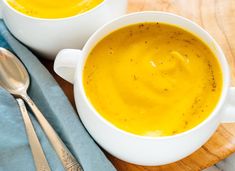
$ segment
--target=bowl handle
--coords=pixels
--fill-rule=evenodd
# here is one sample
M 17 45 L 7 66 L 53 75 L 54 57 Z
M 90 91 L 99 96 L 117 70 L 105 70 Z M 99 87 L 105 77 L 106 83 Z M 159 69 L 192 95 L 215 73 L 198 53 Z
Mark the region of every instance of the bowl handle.
M 73 84 L 74 82 L 74 77 L 77 64 L 82 61 L 82 52 L 81 50 L 69 49 L 63 49 L 65 50 L 61 50 L 57 55 L 55 59 L 54 66 L 54 71 L 61 77 L 67 81 Z
M 235 87 L 230 87 L 228 94 L 227 100 L 224 107 L 223 108 L 221 112 L 222 112 L 223 116 L 222 121 L 220 122 L 225 123 L 230 123 L 235 122 Z

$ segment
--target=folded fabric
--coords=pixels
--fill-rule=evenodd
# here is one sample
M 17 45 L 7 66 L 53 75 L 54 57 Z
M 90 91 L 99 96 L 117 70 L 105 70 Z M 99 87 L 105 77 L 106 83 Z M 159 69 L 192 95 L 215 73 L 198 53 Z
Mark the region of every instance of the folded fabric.
M 8 31 L 2 20 L 0 20 L 0 46 L 8 49 L 17 55 L 24 64 L 30 74 L 31 84 L 28 92 L 41 111 L 69 149 L 80 163 L 85 171 L 114 171 L 115 169 L 84 128 L 78 116 L 73 109 L 71 105 L 61 89 L 50 74 L 45 68 L 31 52 L 17 41 Z M 35 168 L 24 125 L 21 114 L 14 97 L 13 97 L 6 91 L 0 87 L 0 170 L 5 171 L 33 171 Z M 60 171 L 64 170 L 58 157 L 33 115 L 29 112 L 38 136 L 50 165 L 52 171 Z

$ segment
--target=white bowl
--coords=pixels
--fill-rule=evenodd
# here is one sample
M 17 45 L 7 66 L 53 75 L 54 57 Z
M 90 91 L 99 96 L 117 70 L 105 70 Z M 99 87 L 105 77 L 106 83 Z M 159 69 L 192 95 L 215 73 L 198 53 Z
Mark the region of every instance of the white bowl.
M 125 161 L 136 164 L 152 166 L 153 165 L 161 165 L 171 163 L 181 159 L 191 154 L 203 145 L 211 136 L 217 128 L 220 122 L 225 121 L 235 121 L 235 88 L 229 88 L 230 75 L 229 68 L 226 59 L 221 49 L 214 39 L 204 30 L 199 26 L 191 21 L 182 17 L 173 14 L 161 12 L 139 12 L 121 17 L 107 24 L 94 33 L 87 42 L 83 50 L 73 50 L 69 49 L 63 50 L 58 54 L 55 61 L 54 68 L 57 74 L 74 84 L 74 94 L 77 108 L 80 117 L 84 125 L 96 142 L 111 154 Z M 208 45 L 218 58 L 222 69 L 223 77 L 223 88 L 221 97 L 218 104 L 208 118 L 202 122 L 202 123 L 190 130 L 173 136 L 161 137 L 147 137 L 135 135 L 124 131 L 116 127 L 111 123 L 104 119 L 95 109 L 91 104 L 86 96 L 82 82 L 83 68 L 87 57 L 92 48 L 96 45 L 98 41 L 113 31 L 128 25 L 136 23 L 142 23 L 144 22 L 162 22 L 176 25 L 189 31 L 190 31 L 199 37 Z M 228 94 L 231 98 L 226 98 Z
M 62 49 L 67 48 L 82 48 L 88 39 L 96 30 L 107 22 L 125 13 L 127 6 L 127 0 L 105 0 L 100 4 L 96 7 L 84 13 L 71 17 L 64 18 L 58 19 L 45 19 L 33 17 L 24 14 L 19 12 L 10 6 L 7 2 L 7 0 L 0 0 L 0 12 L 2 15 L 4 21 L 11 32 L 15 37 L 28 46 L 45 57 L 49 59 L 54 59 L 56 54 Z

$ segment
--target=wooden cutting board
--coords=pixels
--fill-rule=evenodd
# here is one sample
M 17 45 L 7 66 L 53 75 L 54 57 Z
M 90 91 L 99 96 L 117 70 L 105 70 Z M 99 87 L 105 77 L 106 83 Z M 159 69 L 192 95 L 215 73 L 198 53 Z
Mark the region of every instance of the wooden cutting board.
M 235 85 L 235 0 L 129 0 L 129 12 L 148 10 L 166 11 L 181 15 L 194 21 L 200 25 L 210 33 L 217 41 L 221 45 L 230 64 L 233 80 L 233 85 Z M 208 142 L 192 155 L 178 162 L 163 166 L 157 167 L 144 167 L 126 163 L 108 154 L 107 155 L 117 169 L 119 171 L 191 171 L 189 170 L 195 171 L 204 169 L 211 166 L 227 157 L 235 151 L 235 124 L 222 124 Z M 56 75 L 52 70 L 52 61 L 41 60 L 54 76 L 63 89 L 74 106 L 74 101 L 72 85 L 64 81 Z

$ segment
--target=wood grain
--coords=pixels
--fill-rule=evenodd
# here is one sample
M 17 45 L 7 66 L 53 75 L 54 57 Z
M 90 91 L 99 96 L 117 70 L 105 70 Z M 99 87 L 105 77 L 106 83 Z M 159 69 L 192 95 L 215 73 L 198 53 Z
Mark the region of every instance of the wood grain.
M 129 0 L 129 12 L 148 10 L 168 11 L 185 17 L 196 22 L 209 32 L 217 41 L 221 46 L 229 62 L 233 79 L 232 85 L 235 85 L 235 0 Z M 119 171 L 191 171 L 195 171 L 204 169 L 214 164 L 227 157 L 232 153 L 235 152 L 235 124 L 222 124 L 209 141 L 197 151 L 188 157 L 178 162 L 163 166 L 157 167 L 146 167 L 129 164 L 118 159 L 108 154 L 107 155 L 108 157 Z M 73 92 L 72 85 L 64 81 L 53 73 L 52 68 L 52 61 L 41 60 L 54 76 L 65 92 L 71 102 L 74 106 Z

